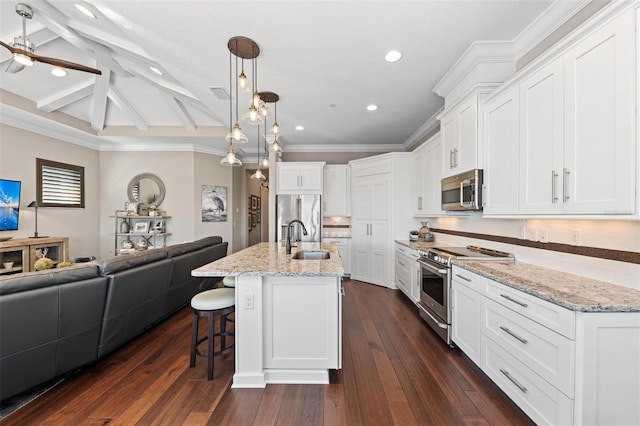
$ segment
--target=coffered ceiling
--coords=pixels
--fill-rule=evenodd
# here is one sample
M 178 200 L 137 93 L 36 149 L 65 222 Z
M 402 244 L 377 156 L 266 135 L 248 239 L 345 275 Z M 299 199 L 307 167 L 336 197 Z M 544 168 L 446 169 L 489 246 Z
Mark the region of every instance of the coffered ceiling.
M 0 52 L 0 118 L 3 123 L 53 135 L 100 149 L 190 149 L 223 154 L 227 145 L 224 138 L 229 129 L 229 60 L 228 39 L 239 34 L 256 40 L 261 50 L 258 60 L 258 90 L 279 93 L 277 115 L 282 131 L 281 142 L 287 151 L 403 151 L 416 142 L 435 121 L 430 119 L 443 107 L 443 99 L 432 90 L 473 41 L 515 39 L 555 2 L 549 0 L 457 1 L 155 1 L 128 0 L 24 1 L 34 10 L 34 18 L 27 23 L 27 32 L 38 54 L 72 61 L 101 69 L 101 76 L 70 70 L 65 78 L 53 77 L 50 65 L 40 63 L 16 73 L 3 72 L 12 60 L 6 48 Z M 21 31 L 21 19 L 14 11 L 15 1 L 0 0 L 0 39 L 9 44 Z M 257 127 L 241 123 L 251 143 L 240 147 L 240 153 L 256 152 Z M 397 63 L 386 63 L 383 56 L 394 48 L 404 55 Z M 249 95 L 239 95 L 241 113 L 248 109 Z M 80 12 L 75 3 L 82 4 L 97 17 L 91 18 Z M 377 111 L 366 111 L 369 104 L 379 105 Z M 245 61 L 245 72 L 251 70 L 251 63 Z M 155 74 L 149 67 L 160 69 L 162 75 Z M 296 125 L 305 126 L 303 131 L 294 130 Z

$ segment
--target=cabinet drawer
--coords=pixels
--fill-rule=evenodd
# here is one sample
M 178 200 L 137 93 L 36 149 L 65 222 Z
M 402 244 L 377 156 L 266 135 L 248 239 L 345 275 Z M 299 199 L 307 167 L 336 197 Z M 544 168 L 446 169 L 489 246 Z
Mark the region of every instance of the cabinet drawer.
M 572 311 L 525 293 L 521 291 L 487 279 L 484 293 L 485 295 L 502 305 L 542 325 L 573 340 L 575 339 L 575 313 Z
M 486 297 L 481 297 L 481 332 L 503 347 L 509 353 L 524 363 L 533 371 L 570 397 L 574 397 L 574 374 L 573 363 L 575 351 L 575 342 L 541 325 L 518 314 Z
M 486 278 L 474 273 L 458 267 L 453 266 L 452 271 L 452 279 L 461 284 L 478 292 L 482 292 L 484 288 L 484 284 L 488 281 Z
M 416 250 L 403 246 L 396 244 L 396 251 L 397 255 L 398 253 L 411 258 L 416 261 L 419 257 Z
M 532 371 L 527 366 L 511 355 L 484 334 L 481 337 L 481 347 L 482 369 L 518 406 L 538 424 L 568 425 L 573 423 L 573 400 L 569 398 Z
M 396 253 L 395 262 L 396 271 L 403 271 L 408 276 L 410 276 L 412 263 L 415 262 L 415 261 L 407 257 L 400 254 Z

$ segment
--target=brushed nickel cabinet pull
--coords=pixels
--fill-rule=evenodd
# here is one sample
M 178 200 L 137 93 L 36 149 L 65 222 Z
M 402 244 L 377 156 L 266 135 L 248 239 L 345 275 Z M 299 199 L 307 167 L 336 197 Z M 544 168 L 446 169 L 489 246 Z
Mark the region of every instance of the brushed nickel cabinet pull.
M 558 173 L 554 170 L 552 170 L 552 203 L 556 203 L 558 201 L 557 192 L 557 183 Z
M 464 276 L 458 274 L 454 274 L 457 275 L 455 276 L 465 281 L 469 282 L 473 281 L 472 280 Z
M 503 326 L 498 327 L 503 330 L 505 332 L 519 341 L 524 344 L 526 344 L 528 343 L 527 339 L 521 337 L 512 331 L 508 328 Z
M 568 183 L 570 172 L 568 169 L 564 168 L 563 171 L 564 174 L 563 179 L 563 201 L 566 202 L 570 199 L 568 192 L 569 183 L 568 185 Z
M 512 377 L 510 373 L 503 369 L 498 370 L 516 386 L 524 393 L 528 392 L 527 391 L 527 388 L 521 384 L 514 378 Z
M 515 299 L 514 299 L 508 295 L 502 294 L 500 294 L 500 296 L 508 300 L 521 306 L 526 308 L 529 305 L 527 304 L 519 301 Z

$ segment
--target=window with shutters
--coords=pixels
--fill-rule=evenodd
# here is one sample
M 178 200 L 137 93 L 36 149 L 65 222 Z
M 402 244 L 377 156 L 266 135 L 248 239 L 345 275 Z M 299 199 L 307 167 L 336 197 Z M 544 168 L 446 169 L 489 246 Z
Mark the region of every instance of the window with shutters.
M 85 208 L 84 185 L 84 167 L 36 158 L 36 198 L 41 207 L 60 207 Z

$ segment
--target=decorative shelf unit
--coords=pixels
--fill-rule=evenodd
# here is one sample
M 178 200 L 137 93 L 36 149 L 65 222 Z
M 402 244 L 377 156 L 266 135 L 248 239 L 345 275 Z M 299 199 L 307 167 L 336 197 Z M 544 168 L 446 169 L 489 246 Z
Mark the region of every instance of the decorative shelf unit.
M 33 265 L 38 258 L 43 257 L 48 257 L 57 263 L 69 260 L 69 245 L 67 237 L 45 237 L 43 238 L 29 238 L 13 239 L 6 241 L 0 243 L 0 275 L 35 271 Z M 3 263 L 13 262 L 12 268 L 3 268 Z
M 141 241 L 145 240 L 149 248 L 161 248 L 166 247 L 166 239 L 171 233 L 166 232 L 167 221 L 172 216 L 152 216 L 130 215 L 121 215 L 109 216 L 115 219 L 114 246 L 114 253 L 117 255 L 133 253 L 136 249 L 136 245 Z M 129 241 L 133 244 L 128 248 L 123 246 L 124 241 Z

